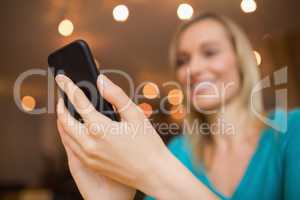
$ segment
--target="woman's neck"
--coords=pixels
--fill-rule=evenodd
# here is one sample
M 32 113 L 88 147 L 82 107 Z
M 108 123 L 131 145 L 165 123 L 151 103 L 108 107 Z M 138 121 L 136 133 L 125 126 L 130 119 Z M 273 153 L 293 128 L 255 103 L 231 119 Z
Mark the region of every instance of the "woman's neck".
M 258 127 L 258 122 L 254 118 L 250 117 L 249 112 L 245 106 L 241 105 L 241 101 L 235 100 L 237 101 L 232 101 L 224 106 L 220 111 L 208 117 L 208 122 L 212 129 L 211 133 L 212 137 L 213 146 L 223 149 L 233 148 L 233 147 L 242 143 L 256 141 L 257 136 L 259 132 L 257 129 Z

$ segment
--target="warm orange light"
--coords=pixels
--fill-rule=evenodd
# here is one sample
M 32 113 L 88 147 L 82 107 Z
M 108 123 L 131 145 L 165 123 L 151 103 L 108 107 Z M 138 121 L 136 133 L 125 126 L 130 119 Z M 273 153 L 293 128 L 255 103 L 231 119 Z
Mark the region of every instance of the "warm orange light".
M 182 103 L 183 99 L 183 92 L 181 90 L 177 89 L 174 89 L 169 92 L 167 97 L 170 104 L 174 105 L 178 105 Z
M 146 98 L 150 99 L 154 99 L 158 97 L 159 93 L 159 90 L 157 85 L 153 83 L 148 83 L 144 85 L 143 90 L 143 94 Z
M 36 102 L 34 98 L 31 96 L 24 96 L 22 99 L 22 108 L 26 111 L 30 111 L 34 110 L 35 106 L 36 106 Z
M 153 111 L 152 106 L 150 104 L 146 103 L 142 103 L 140 104 L 139 105 L 139 106 L 143 111 L 146 117 L 150 117 L 152 115 Z
M 183 105 L 182 104 L 178 106 L 173 106 L 171 109 L 171 117 L 176 120 L 180 120 L 184 118 L 185 117 L 186 111 Z
M 69 20 L 69 19 L 65 19 L 59 23 L 58 30 L 60 34 L 66 37 L 71 35 L 73 33 L 74 27 L 72 21 Z

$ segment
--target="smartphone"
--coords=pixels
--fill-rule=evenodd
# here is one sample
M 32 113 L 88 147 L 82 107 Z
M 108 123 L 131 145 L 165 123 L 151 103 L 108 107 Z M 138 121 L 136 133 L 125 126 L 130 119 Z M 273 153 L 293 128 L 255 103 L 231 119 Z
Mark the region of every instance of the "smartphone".
M 96 85 L 98 75 L 100 73 L 96 66 L 95 62 L 90 49 L 87 43 L 83 40 L 76 40 L 65 46 L 57 50 L 49 55 L 48 60 L 49 67 L 53 70 L 55 76 L 59 74 L 63 74 L 70 78 L 85 94 L 92 103 L 96 110 L 97 110 L 105 115 L 115 121 L 119 121 L 119 115 L 114 111 L 113 106 L 102 97 L 99 92 Z M 64 100 L 65 105 L 73 117 L 82 122 L 83 122 L 82 118 L 68 99 L 67 95 L 63 91 L 59 89 L 62 96 Z

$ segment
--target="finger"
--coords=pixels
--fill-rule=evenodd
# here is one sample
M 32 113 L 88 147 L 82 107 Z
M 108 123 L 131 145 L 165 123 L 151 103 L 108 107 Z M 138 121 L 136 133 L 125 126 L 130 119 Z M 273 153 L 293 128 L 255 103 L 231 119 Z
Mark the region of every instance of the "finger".
M 100 93 L 104 98 L 105 99 L 116 107 L 122 118 L 129 121 L 137 117 L 137 115 L 139 116 L 140 111 L 134 103 L 126 94 L 121 88 L 108 79 L 105 75 L 101 74 L 98 76 L 97 83 L 98 89 Z
M 57 126 L 61 141 L 66 152 L 68 159 L 71 157 L 72 157 L 73 154 L 70 149 L 67 145 L 69 145 L 66 142 L 65 138 L 67 134 L 63 129 L 62 126 L 58 120 L 57 121 Z
M 60 122 L 57 119 L 57 126 L 59 131 L 60 137 L 64 147 L 67 154 L 68 160 L 70 162 L 74 162 L 74 157 L 76 157 L 82 162 L 87 159 L 87 157 L 85 153 L 82 149 L 66 132 L 63 128 Z
M 65 148 L 66 152 L 67 150 L 67 144 L 65 142 L 65 138 L 64 140 L 65 136 L 66 135 L 67 135 L 66 131 L 64 130 L 59 120 L 57 120 L 57 126 L 60 138 L 64 148 Z
M 60 74 L 55 77 L 57 83 L 61 89 L 65 92 L 68 98 L 75 108 L 78 113 L 80 114 L 84 121 L 89 123 L 95 121 L 95 120 L 100 121 L 99 120 L 103 123 L 109 123 L 111 120 L 107 117 L 103 115 L 99 115 L 99 112 L 95 109 L 93 105 L 86 96 L 82 90 L 67 77 L 63 75 Z
M 79 122 L 75 119 L 73 117 L 65 107 L 64 103 L 62 98 L 60 97 L 58 101 L 57 108 L 57 114 L 58 120 L 60 125 L 67 135 L 69 135 L 75 142 L 81 146 L 85 145 L 84 144 L 88 139 L 88 132 L 86 128 L 83 124 Z

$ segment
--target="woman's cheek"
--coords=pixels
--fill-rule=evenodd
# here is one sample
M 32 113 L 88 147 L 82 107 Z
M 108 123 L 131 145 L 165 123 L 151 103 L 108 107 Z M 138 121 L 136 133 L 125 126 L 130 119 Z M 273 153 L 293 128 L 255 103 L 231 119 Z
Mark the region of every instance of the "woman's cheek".
M 227 70 L 230 70 L 229 64 L 230 64 L 227 60 L 221 57 L 222 58 L 218 58 L 214 59 L 212 63 L 211 64 L 212 69 L 215 73 L 222 74 L 227 72 Z
M 222 59 L 220 59 L 216 60 L 214 67 L 215 73 L 220 75 L 219 76 L 218 87 L 219 91 L 223 93 L 226 97 L 226 99 L 229 98 L 238 91 L 238 89 L 240 86 L 240 80 L 238 71 L 238 67 L 233 56 L 228 55 Z

